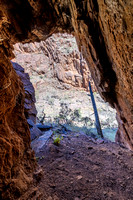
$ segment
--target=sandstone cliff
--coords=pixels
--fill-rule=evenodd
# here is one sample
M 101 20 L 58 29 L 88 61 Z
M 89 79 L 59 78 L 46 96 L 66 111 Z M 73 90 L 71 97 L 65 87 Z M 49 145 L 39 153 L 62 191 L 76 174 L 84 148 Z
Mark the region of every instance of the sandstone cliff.
M 0 82 L 1 85 L 0 90 L 0 199 L 7 199 L 5 198 L 11 199 L 18 198 L 22 193 L 22 192 L 26 190 L 28 185 L 32 182 L 32 173 L 35 166 L 34 155 L 30 147 L 30 135 L 29 128 L 26 121 L 24 113 L 24 92 L 23 85 L 20 79 L 14 70 L 11 64 L 7 59 L 6 54 L 4 57 L 1 50 L 0 63 L 0 77 L 1 75 Z
M 39 75 L 43 75 L 46 77 L 53 78 L 53 77 L 58 79 L 60 83 L 66 83 L 66 87 L 70 88 L 69 87 L 69 85 L 71 85 L 75 87 L 84 88 L 88 91 L 88 84 L 90 80 L 94 91 L 96 89 L 92 80 L 90 72 L 86 62 L 83 58 L 78 49 L 75 39 L 72 35 L 64 34 L 54 34 L 49 38 L 45 41 L 39 42 L 41 43 L 30 43 L 24 44 L 18 43 L 14 45 L 14 51 L 15 57 L 14 61 L 20 64 L 31 77 L 32 77 L 33 74 Z

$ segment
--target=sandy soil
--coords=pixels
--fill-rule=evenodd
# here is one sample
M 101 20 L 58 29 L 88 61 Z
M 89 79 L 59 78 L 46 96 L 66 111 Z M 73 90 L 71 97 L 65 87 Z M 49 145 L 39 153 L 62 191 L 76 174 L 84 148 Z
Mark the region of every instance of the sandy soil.
M 119 146 L 115 143 L 104 141 L 100 139 L 96 140 L 88 136 L 74 133 L 74 134 L 68 135 L 62 139 L 58 147 L 54 144 L 52 139 L 36 154 L 39 166 L 38 171 L 35 173 L 34 178 L 35 179 L 34 184 L 21 199 L 22 200 L 38 199 L 39 200 L 133 200 L 133 152 L 125 149 Z

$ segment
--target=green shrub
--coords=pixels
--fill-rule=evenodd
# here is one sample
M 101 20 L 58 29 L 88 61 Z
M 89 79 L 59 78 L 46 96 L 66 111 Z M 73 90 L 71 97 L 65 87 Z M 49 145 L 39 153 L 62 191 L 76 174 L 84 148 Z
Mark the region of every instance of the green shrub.
M 53 143 L 57 146 L 59 146 L 60 142 L 63 138 L 62 136 L 58 135 L 56 136 L 55 137 Z

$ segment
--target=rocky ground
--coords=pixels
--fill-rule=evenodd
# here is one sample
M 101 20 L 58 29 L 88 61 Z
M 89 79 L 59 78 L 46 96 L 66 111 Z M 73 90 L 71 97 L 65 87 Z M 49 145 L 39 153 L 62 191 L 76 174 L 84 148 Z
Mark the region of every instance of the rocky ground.
M 90 137 L 83 134 L 75 133 L 71 133 L 62 138 L 59 145 L 51 138 L 46 145 L 42 146 L 38 152 L 36 152 L 36 158 L 39 165 L 40 166 L 34 175 L 34 183 L 28 190 L 20 199 L 21 200 L 64 200 L 133 200 L 133 187 L 132 183 L 133 177 L 133 152 L 125 149 L 119 146 L 115 143 L 108 142 L 100 139 L 94 139 Z

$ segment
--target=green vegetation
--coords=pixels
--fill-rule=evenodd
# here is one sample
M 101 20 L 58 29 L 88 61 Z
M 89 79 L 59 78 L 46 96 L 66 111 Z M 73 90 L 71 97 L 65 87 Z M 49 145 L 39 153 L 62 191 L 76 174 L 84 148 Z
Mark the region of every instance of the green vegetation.
M 52 142 L 57 146 L 59 146 L 60 142 L 63 138 L 61 135 L 56 135 L 54 139 L 53 137 L 54 141 Z
M 44 156 L 40 156 L 42 157 L 36 157 L 36 161 L 38 161 L 44 159 Z
M 81 109 L 80 108 L 75 110 L 74 111 L 74 116 L 77 118 L 81 118 Z

